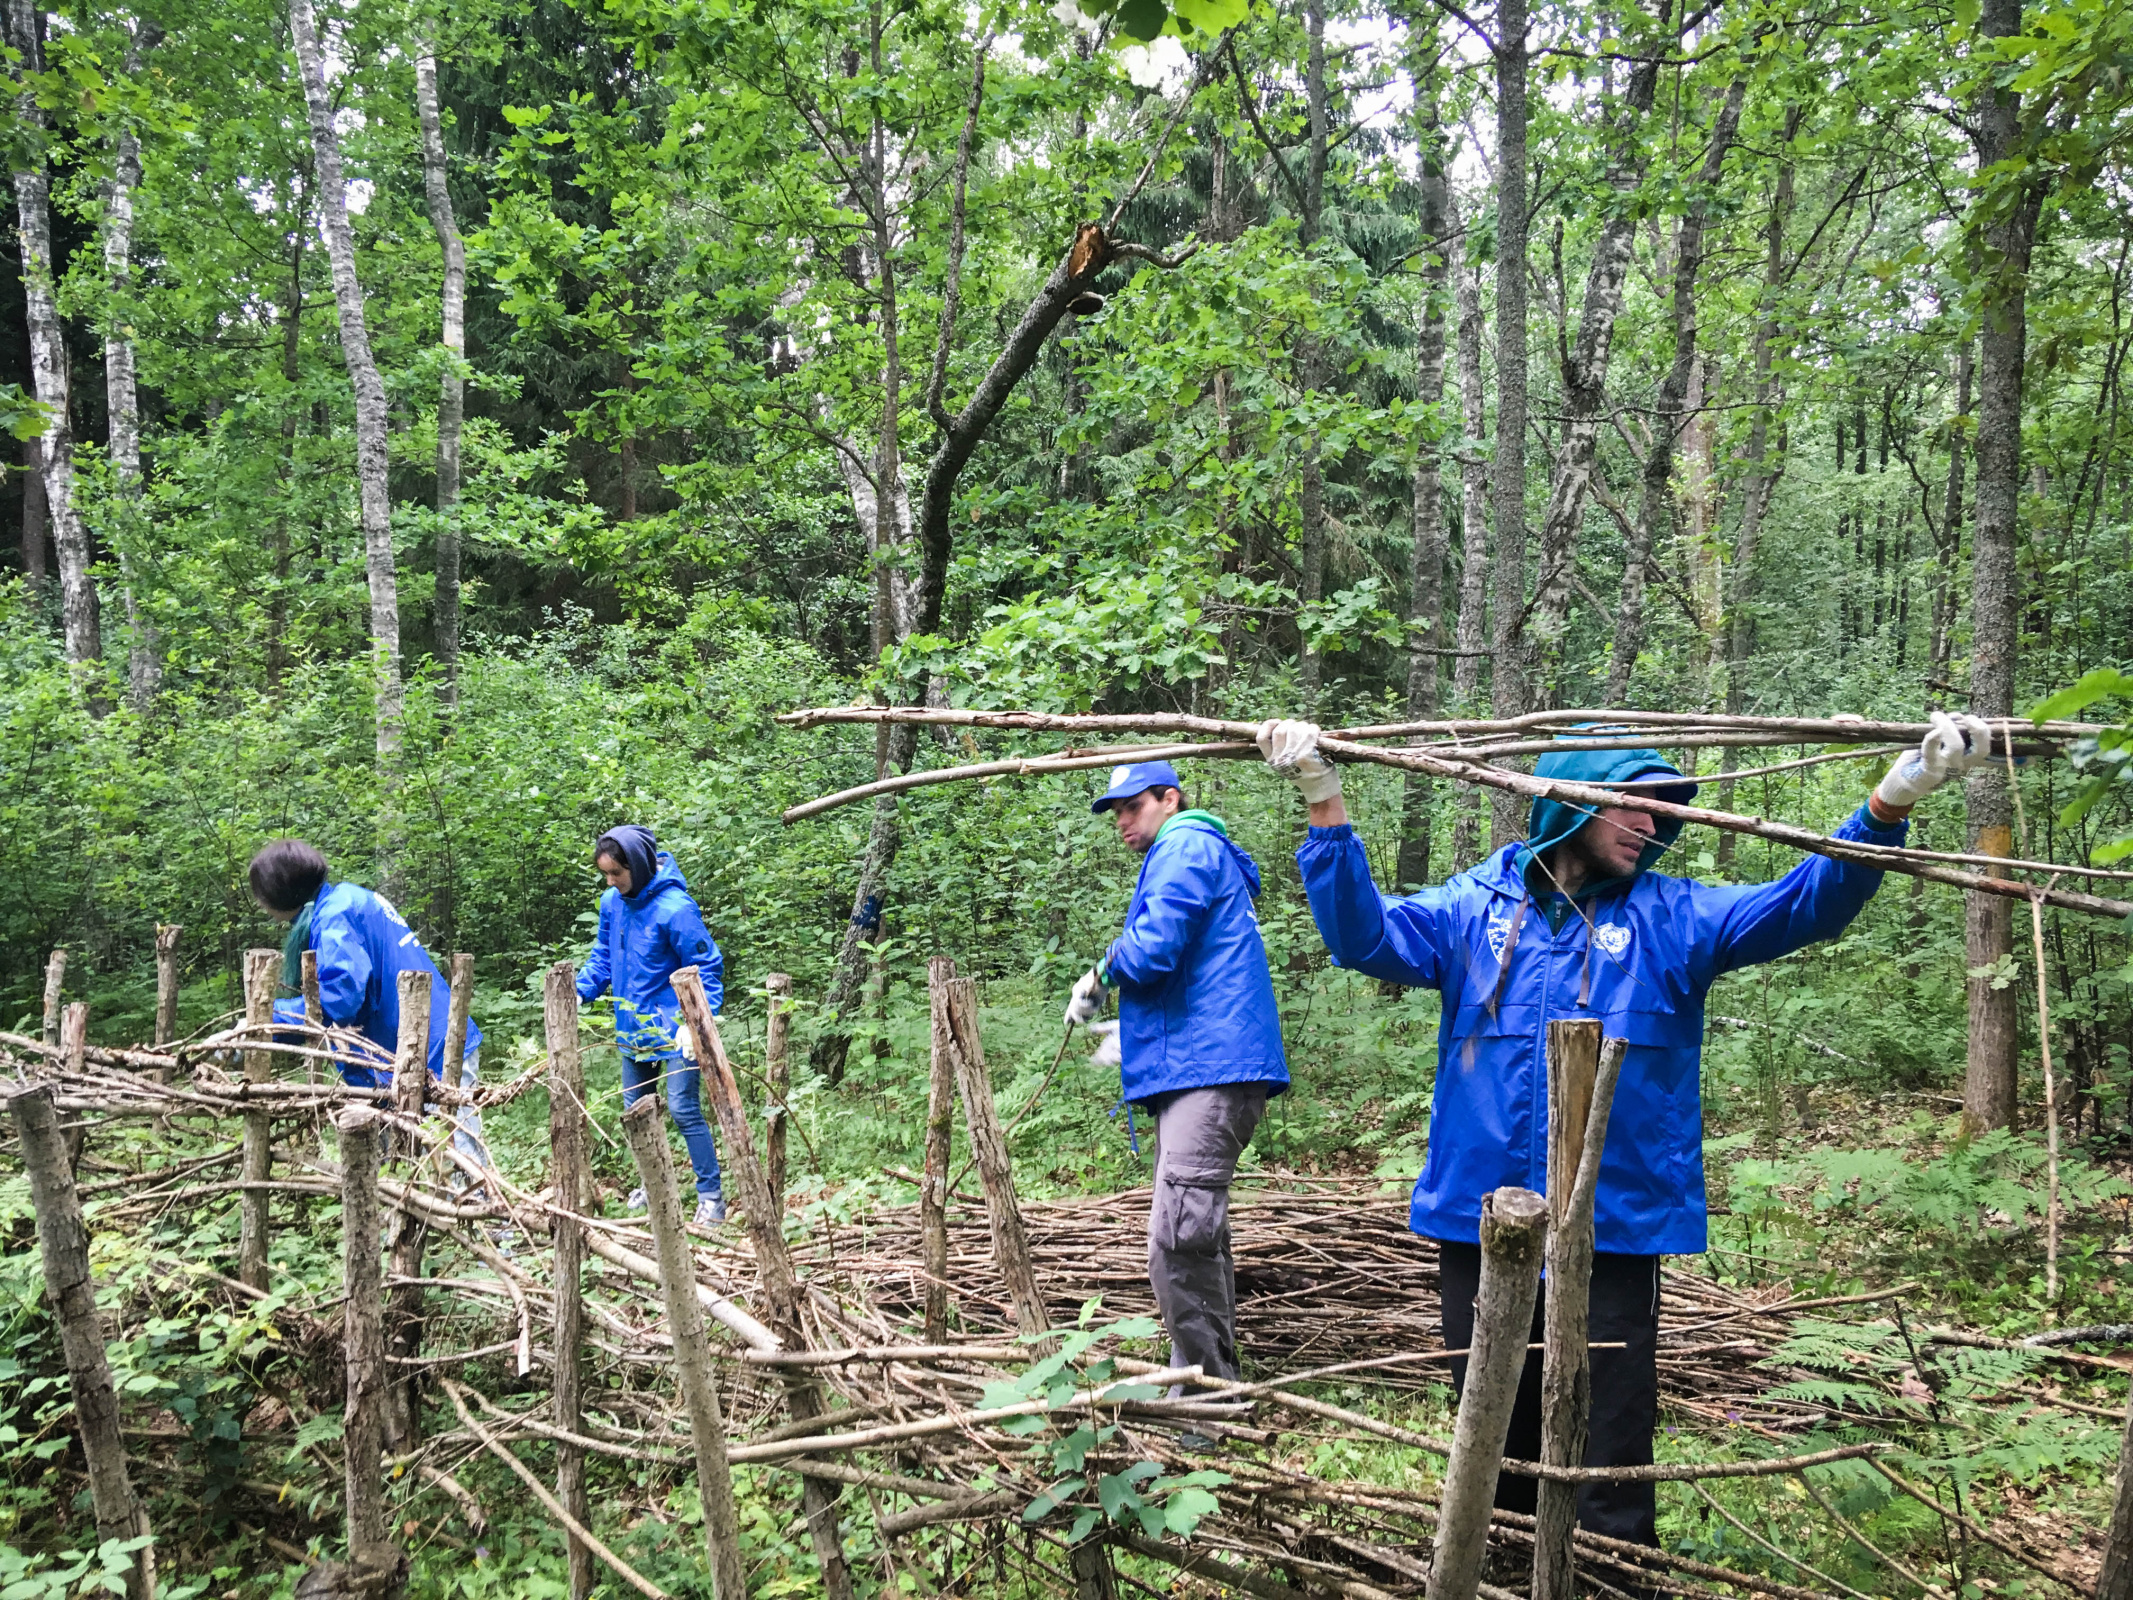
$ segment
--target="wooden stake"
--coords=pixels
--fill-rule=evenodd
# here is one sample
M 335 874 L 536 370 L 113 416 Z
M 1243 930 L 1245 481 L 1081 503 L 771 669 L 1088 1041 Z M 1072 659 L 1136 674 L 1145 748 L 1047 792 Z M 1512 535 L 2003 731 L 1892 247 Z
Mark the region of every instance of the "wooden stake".
M 474 957 L 470 954 L 460 953 L 453 956 L 450 963 L 450 995 L 442 1064 L 442 1077 L 446 1087 L 457 1088 L 461 1085 L 473 979 Z
M 157 967 L 157 997 L 154 1030 L 154 1043 L 159 1048 L 168 1045 L 176 1036 L 178 996 L 177 946 L 182 927 L 175 924 L 159 924 L 156 929 L 155 948 Z M 167 1071 L 158 1073 L 159 1081 L 168 1081 Z
M 324 1013 L 317 954 L 315 950 L 306 949 L 301 956 L 301 986 L 306 1020 L 312 1027 L 323 1029 L 329 1025 Z M 307 1081 L 316 1085 L 320 1080 L 318 1058 L 306 1056 Z M 328 1043 L 327 1050 L 332 1051 L 333 1047 Z
M 1050 1321 L 1037 1283 L 1012 1181 L 1011 1162 L 1000 1124 L 980 1040 L 974 984 L 968 978 L 942 977 L 949 1023 L 948 1041 L 972 1147 L 987 1204 L 995 1263 L 1006 1282 L 1019 1331 L 1028 1336 L 1047 1331 Z
M 97 1312 L 89 1261 L 89 1237 L 49 1086 L 16 1089 L 9 1098 L 33 1201 L 47 1293 L 59 1326 L 100 1541 L 148 1537 L 151 1529 L 129 1479 L 116 1395 Z M 127 1591 L 132 1600 L 149 1600 L 155 1589 L 153 1545 L 144 1546 L 134 1555 Z
M 766 1176 L 773 1204 L 782 1212 L 786 1192 L 788 1120 L 787 1096 L 790 1082 L 789 1045 L 791 1025 L 793 980 L 789 974 L 773 973 L 766 978 L 767 1013 L 765 1055 L 766 1094 Z
M 646 1196 L 650 1226 L 654 1237 L 677 1377 L 689 1418 L 715 1593 L 719 1600 L 746 1600 L 746 1581 L 724 1429 L 700 1305 L 693 1291 L 695 1278 L 667 1135 L 664 1108 L 657 1096 L 647 1095 L 626 1111 L 622 1120 Z
M 264 1290 L 268 1285 L 269 1194 L 263 1187 L 249 1187 L 240 1195 L 240 1241 L 238 1278 L 252 1288 Z M 281 953 L 271 948 L 250 948 L 244 954 L 245 1018 L 248 1027 L 264 1029 L 272 1024 L 272 1008 Z M 271 1121 L 265 1108 L 245 1113 L 240 1177 L 250 1185 L 262 1185 L 270 1178 Z M 264 1083 L 272 1077 L 273 1057 L 269 1049 L 246 1050 L 243 1067 L 247 1082 Z
M 574 1210 L 584 1209 L 590 1179 L 582 1061 L 579 1048 L 579 1016 L 574 964 L 561 960 L 550 967 L 544 982 L 544 1020 L 549 1061 L 550 1129 L 552 1153 L 552 1189 L 558 1204 Z M 552 1419 L 556 1427 L 572 1434 L 582 1433 L 582 1368 L 583 1312 L 581 1284 L 585 1227 L 570 1217 L 556 1216 L 553 1222 L 555 1257 L 553 1315 L 555 1327 L 555 1370 Z M 579 1525 L 590 1523 L 583 1448 L 558 1442 L 557 1496 Z M 571 1600 L 586 1600 L 594 1579 L 592 1550 L 573 1532 L 568 1539 Z
M 51 952 L 46 969 L 42 1019 L 42 1041 L 49 1046 L 57 1046 L 60 1040 L 61 1002 L 65 971 L 68 963 L 68 954 L 63 948 Z
M 927 1343 L 945 1343 L 954 1300 L 947 1281 L 948 1259 L 946 1208 L 955 1090 L 955 1055 L 947 987 L 956 975 L 952 959 L 937 956 L 929 962 L 932 1032 L 923 1173 L 920 1187 L 919 1212 L 924 1265 L 927 1276 L 925 1307 L 925 1336 Z
M 412 1451 L 420 1441 L 420 1370 L 404 1370 L 421 1350 L 424 1289 L 419 1280 L 429 1227 L 411 1208 L 396 1209 L 391 1231 L 390 1272 L 396 1282 L 387 1294 L 386 1329 L 390 1366 L 385 1422 L 387 1443 L 396 1456 Z M 408 1127 L 421 1124 L 430 1079 L 428 1069 L 432 992 L 431 974 L 418 969 L 401 971 L 397 977 L 398 1026 L 393 1077 L 394 1107 L 402 1119 L 407 1152 L 406 1174 L 412 1181 L 421 1161 L 422 1147 Z
M 1547 1291 L 1544 1316 L 1541 1463 L 1549 1466 L 1582 1467 L 1588 1442 L 1590 1409 L 1589 1295 L 1594 1249 L 1594 1202 L 1612 1099 L 1627 1045 L 1620 1039 L 1602 1044 L 1599 1019 L 1555 1019 L 1548 1023 L 1548 1182 L 1551 1222 L 1546 1251 Z M 1573 1546 L 1577 1485 L 1545 1478 L 1539 1483 L 1532 1600 L 1576 1600 Z
M 797 1283 L 782 1228 L 782 1212 L 773 1202 L 766 1177 L 756 1155 L 744 1105 L 704 991 L 698 968 L 677 969 L 671 980 L 686 1025 L 694 1035 L 703 1086 L 708 1090 L 725 1142 L 725 1171 L 733 1177 L 753 1247 L 770 1323 L 789 1350 L 805 1349 Z M 802 1496 L 813 1548 L 822 1567 L 824 1591 L 830 1600 L 849 1600 L 854 1591 L 842 1551 L 836 1514 L 837 1492 L 821 1479 L 803 1477 Z M 796 1374 L 786 1375 L 787 1403 L 795 1420 L 811 1419 L 822 1412 L 821 1392 L 811 1380 Z
M 80 1083 L 86 1071 L 88 1005 L 84 1002 L 71 1002 L 62 1008 L 59 1044 L 63 1066 L 70 1082 Z M 79 1117 L 63 1128 L 63 1140 L 70 1172 L 78 1172 L 79 1166 L 89 1127 L 88 1119 Z
M 335 1116 L 342 1176 L 345 1397 L 343 1441 L 349 1578 L 405 1571 L 405 1556 L 388 1541 L 387 1509 L 381 1467 L 388 1365 L 386 1360 L 381 1283 L 378 1185 L 382 1116 L 370 1105 L 347 1106 Z
M 1427 1587 L 1427 1600 L 1475 1600 L 1500 1464 L 1525 1359 L 1543 1254 L 1548 1206 L 1543 1198 L 1524 1189 L 1504 1187 L 1484 1198 L 1480 1224 L 1482 1262 L 1469 1364 L 1441 1492 L 1439 1523 Z

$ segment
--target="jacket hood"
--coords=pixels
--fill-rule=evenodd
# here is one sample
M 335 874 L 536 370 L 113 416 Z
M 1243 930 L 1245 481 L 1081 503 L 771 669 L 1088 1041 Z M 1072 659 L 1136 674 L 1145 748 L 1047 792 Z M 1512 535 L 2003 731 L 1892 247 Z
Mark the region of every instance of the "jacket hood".
M 1674 803 L 1687 804 L 1696 794 L 1698 785 L 1685 777 L 1655 749 L 1626 750 L 1568 750 L 1542 755 L 1533 772 L 1537 778 L 1586 783 L 1618 783 L 1656 775 L 1681 777 L 1681 783 L 1639 791 Z M 1535 857 L 1574 834 L 1594 813 L 1592 808 L 1547 798 L 1535 798 L 1530 809 L 1527 841 L 1512 863 L 1521 875 Z M 1659 817 L 1653 837 L 1641 853 L 1636 872 L 1641 874 L 1656 862 L 1679 836 L 1682 825 L 1678 819 Z M 1589 894 L 1621 880 L 1590 884 L 1584 893 Z
M 657 866 L 648 883 L 623 899 L 635 910 L 649 904 L 652 899 L 669 888 L 687 891 L 687 884 L 684 875 L 669 853 L 660 850 L 656 857 Z
M 658 852 L 653 831 L 637 824 L 622 824 L 600 836 L 595 846 L 595 860 L 604 855 L 618 859 L 630 872 L 632 888 L 627 898 L 634 900 L 649 887 L 658 873 L 662 853 Z
M 1203 809 L 1179 812 L 1166 822 L 1158 834 L 1158 843 L 1165 835 L 1185 831 L 1203 832 L 1217 839 L 1236 862 L 1245 880 L 1251 897 L 1256 900 L 1261 894 L 1261 876 L 1254 860 L 1229 838 L 1226 825 L 1220 817 Z

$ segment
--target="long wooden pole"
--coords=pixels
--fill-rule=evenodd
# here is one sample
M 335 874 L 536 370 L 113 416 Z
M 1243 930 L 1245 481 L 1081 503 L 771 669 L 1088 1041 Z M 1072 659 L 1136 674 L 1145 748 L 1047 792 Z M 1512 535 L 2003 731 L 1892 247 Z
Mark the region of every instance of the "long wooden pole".
M 1427 1600 L 1475 1600 L 1499 1468 L 1525 1360 L 1542 1262 L 1548 1203 L 1528 1190 L 1506 1187 L 1484 1197 L 1480 1222 L 1481 1270 L 1469 1364 L 1441 1492 L 1439 1522 L 1427 1586 Z
M 701 1307 L 693 1291 L 695 1277 L 666 1130 L 665 1111 L 658 1096 L 647 1095 L 624 1113 L 623 1125 L 647 1199 L 648 1218 L 654 1238 L 678 1382 L 689 1419 L 714 1587 L 718 1600 L 745 1600 L 747 1589 L 731 1475 L 725 1448 L 725 1429 L 712 1370 Z
M 766 977 L 767 1012 L 765 1050 L 766 1105 L 765 1110 L 765 1170 L 772 1203 L 781 1214 L 786 1193 L 790 1071 L 789 1050 L 793 1008 L 791 975 L 773 972 Z
M 950 976 L 943 981 L 949 1027 L 948 1042 L 971 1143 L 987 1205 L 994 1259 L 1007 1287 L 1019 1331 L 1025 1335 L 1041 1334 L 1050 1327 L 1049 1317 L 1039 1289 L 1013 1183 L 1011 1161 L 998 1115 L 981 1041 L 974 983 L 969 979 Z
M 1551 1221 L 1547 1244 L 1542 1383 L 1542 1465 L 1582 1467 L 1588 1442 L 1591 1398 L 1589 1298 L 1594 1249 L 1594 1203 L 1612 1100 L 1625 1051 L 1624 1040 L 1602 1041 L 1599 1019 L 1551 1019 L 1547 1030 L 1549 1126 L 1548 1187 Z M 1532 1600 L 1575 1600 L 1574 1533 L 1577 1487 L 1559 1480 L 1543 1479 L 1538 1486 Z
M 306 1022 L 313 1027 L 324 1031 L 330 1025 L 324 1013 L 317 952 L 308 948 L 301 954 L 300 979 Z M 306 1056 L 307 1082 L 319 1084 L 320 1076 L 317 1056 Z M 326 1047 L 330 1055 L 334 1052 L 334 1047 L 329 1039 Z
M 99 1539 L 127 1541 L 150 1536 L 149 1522 L 130 1482 L 116 1394 L 97 1312 L 89 1261 L 89 1236 L 49 1086 L 17 1088 L 9 1097 L 33 1202 L 46 1286 L 59 1326 Z M 154 1547 L 148 1543 L 133 1556 L 127 1591 L 132 1600 L 149 1600 L 155 1589 Z
M 797 1280 L 783 1232 L 782 1210 L 776 1205 L 757 1155 L 747 1115 L 697 968 L 677 969 L 671 980 L 685 1023 L 694 1035 L 703 1086 L 709 1092 L 725 1143 L 725 1167 L 738 1191 L 771 1324 L 789 1350 L 805 1349 Z M 850 1600 L 854 1592 L 838 1529 L 838 1492 L 822 1479 L 803 1478 L 802 1497 L 812 1545 L 821 1567 L 823 1588 L 830 1600 Z M 787 1404 L 796 1422 L 820 1416 L 824 1404 L 814 1381 L 797 1374 L 786 1375 Z
M 183 925 L 159 924 L 156 929 L 155 948 L 157 967 L 157 997 L 154 1030 L 154 1043 L 159 1048 L 168 1045 L 176 1036 L 179 991 L 177 948 Z
M 271 1118 L 263 1108 L 245 1113 L 240 1177 L 249 1185 L 240 1197 L 239 1279 L 254 1289 L 268 1288 L 269 1193 L 263 1186 L 270 1177 Z M 245 1019 L 249 1029 L 270 1027 L 280 952 L 270 948 L 249 948 L 244 955 Z M 269 1049 L 246 1050 L 242 1069 L 248 1083 L 264 1083 L 272 1077 L 273 1055 Z
M 929 961 L 929 991 L 931 1003 L 931 1046 L 923 1170 L 919 1198 L 919 1218 L 926 1283 L 925 1302 L 925 1339 L 936 1344 L 945 1342 L 954 1300 L 948 1281 L 948 1244 L 946 1216 L 955 1093 L 955 1051 L 948 987 L 956 975 L 953 960 L 936 956 Z
M 387 1350 L 395 1375 L 387 1382 L 386 1439 L 396 1456 L 413 1450 L 420 1440 L 421 1371 L 411 1365 L 421 1350 L 424 1290 L 420 1280 L 428 1232 L 427 1223 L 411 1208 L 396 1209 L 390 1235 L 390 1284 L 386 1299 Z M 431 1009 L 431 975 L 423 970 L 405 970 L 397 976 L 398 1025 L 393 1084 L 395 1110 L 403 1121 L 403 1147 L 409 1153 L 404 1175 L 413 1182 L 421 1147 L 411 1130 L 421 1122 L 430 1080 L 428 1069 Z
M 46 970 L 42 1014 L 42 1041 L 49 1046 L 57 1046 L 60 1040 L 61 1008 L 65 972 L 68 964 L 68 951 L 57 949 L 50 953 Z
M 342 1173 L 343 1299 L 345 1391 L 343 1442 L 347 1540 L 350 1566 L 358 1572 L 394 1570 L 403 1558 L 388 1540 L 387 1513 L 381 1467 L 388 1377 L 383 1317 L 378 1187 L 382 1118 L 374 1107 L 357 1105 L 344 1108 L 335 1117 Z
M 579 1212 L 585 1204 L 589 1161 L 575 968 L 570 961 L 560 961 L 549 967 L 544 980 L 544 1025 L 548 1052 L 552 1191 L 560 1209 Z M 583 1309 L 581 1282 L 586 1230 L 574 1217 L 558 1214 L 552 1218 L 554 1251 L 553 1310 L 555 1345 L 552 1420 L 557 1428 L 571 1434 L 582 1433 L 583 1381 L 582 1373 Z M 557 1498 L 579 1525 L 590 1524 L 583 1448 L 558 1443 Z M 586 1600 L 594 1580 L 594 1552 L 575 1532 L 567 1534 L 571 1600 Z
M 461 952 L 452 956 L 450 964 L 450 997 L 442 1063 L 442 1077 L 446 1087 L 461 1087 L 474 969 L 474 957 Z

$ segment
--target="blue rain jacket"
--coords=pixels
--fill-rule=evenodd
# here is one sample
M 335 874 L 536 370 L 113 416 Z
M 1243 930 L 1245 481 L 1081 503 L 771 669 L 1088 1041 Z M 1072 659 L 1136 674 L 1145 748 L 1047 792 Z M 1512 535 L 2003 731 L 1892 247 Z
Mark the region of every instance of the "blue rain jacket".
M 314 899 L 306 948 L 316 952 L 322 1008 L 329 1023 L 354 1029 L 392 1054 L 397 1048 L 399 1021 L 398 977 L 402 971 L 424 971 L 432 979 L 427 1070 L 441 1078 L 450 988 L 402 915 L 385 897 L 359 885 L 343 883 L 325 886 Z M 391 1069 L 344 1064 L 341 1076 L 352 1087 L 373 1088 L 390 1085 Z M 304 1003 L 300 998 L 275 1001 L 274 1014 L 278 1021 L 304 1021 Z M 482 1033 L 470 1017 L 464 1049 L 471 1055 L 480 1045 Z
M 699 968 L 711 1012 L 721 1011 L 723 991 L 723 959 L 672 856 L 662 850 L 652 881 L 626 896 L 611 886 L 602 895 L 598 930 L 591 952 L 575 983 L 580 1000 L 589 1001 L 613 989 L 617 1040 L 624 1053 L 639 1061 L 671 1058 L 678 1054 L 679 1005 L 671 983 L 673 972 L 692 965 Z
M 1265 1081 L 1279 1094 L 1289 1082 L 1269 964 L 1252 903 L 1260 892 L 1260 875 L 1252 859 L 1229 840 L 1220 820 L 1204 812 L 1185 812 L 1167 822 L 1145 856 L 1122 933 L 1109 948 L 1101 972 L 1119 991 L 1123 1094 L 1134 1103 L 1173 1090 Z
M 1369 976 L 1442 991 L 1437 1073 L 1426 1163 L 1412 1195 L 1410 1227 L 1428 1238 L 1477 1244 L 1480 1201 L 1505 1184 L 1545 1193 L 1547 1129 L 1545 1034 L 1548 1019 L 1597 1015 L 1607 1036 L 1629 1041 L 1603 1150 L 1596 1204 L 1596 1246 L 1600 1251 L 1641 1254 L 1702 1252 L 1708 1243 L 1699 1076 L 1705 997 L 1718 977 L 1838 934 L 1879 887 L 1881 872 L 1812 855 L 1775 883 L 1717 888 L 1647 871 L 1595 888 L 1554 931 L 1518 868 L 1526 846 L 1511 844 L 1448 882 L 1401 900 L 1380 895 L 1353 827 L 1312 828 L 1297 857 L 1315 919 L 1335 963 Z M 1863 806 L 1833 836 L 1894 845 L 1905 839 L 1908 823 L 1879 828 Z M 1637 773 L 1549 755 L 1543 762 L 1588 769 L 1540 774 L 1591 779 Z M 1562 817 L 1535 816 L 1534 839 L 1563 836 Z M 1650 751 L 1636 772 L 1671 771 Z

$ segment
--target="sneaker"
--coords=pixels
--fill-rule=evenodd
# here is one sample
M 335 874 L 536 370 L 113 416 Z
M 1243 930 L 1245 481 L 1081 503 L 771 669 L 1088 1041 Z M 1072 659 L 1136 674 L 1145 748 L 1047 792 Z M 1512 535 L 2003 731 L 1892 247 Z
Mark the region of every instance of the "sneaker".
M 709 1228 L 723 1224 L 727 1216 L 726 1206 L 721 1195 L 701 1195 L 692 1220 L 694 1226 Z
M 648 1201 L 646 1192 L 644 1188 L 638 1187 L 631 1192 L 626 1202 L 626 1209 L 630 1212 L 642 1212 L 648 1210 Z

